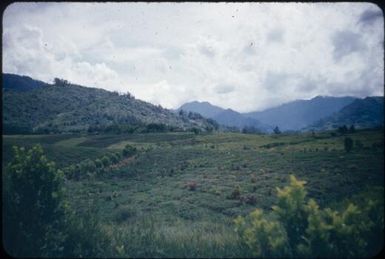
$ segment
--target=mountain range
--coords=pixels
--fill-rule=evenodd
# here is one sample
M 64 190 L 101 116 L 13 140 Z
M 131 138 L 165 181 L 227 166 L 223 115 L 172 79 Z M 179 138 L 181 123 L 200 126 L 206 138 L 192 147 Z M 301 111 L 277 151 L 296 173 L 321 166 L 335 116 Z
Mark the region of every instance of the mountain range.
M 262 132 L 271 131 L 271 127 L 262 123 L 256 119 L 242 115 L 242 114 L 231 109 L 224 109 L 220 107 L 211 104 L 207 102 L 200 102 L 195 101 L 184 104 L 175 111 L 179 111 L 181 110 L 185 111 L 198 113 L 207 118 L 210 118 L 216 121 L 220 124 L 226 126 L 235 128 L 240 129 L 247 127 L 251 128 L 255 128 Z
M 263 131 L 271 132 L 274 127 L 278 126 L 281 131 L 318 130 L 331 129 L 343 125 L 354 125 L 360 128 L 366 128 L 382 126 L 384 122 L 383 97 L 367 97 L 363 99 L 352 97 L 340 97 L 318 96 L 308 100 L 298 100 L 283 104 L 276 107 L 266 109 L 262 111 L 258 111 L 245 113 L 239 113 L 230 109 L 224 109 L 206 102 L 190 102 L 181 106 L 178 110 L 190 111 L 200 113 L 202 116 L 214 119 L 219 123 L 229 126 L 234 126 L 240 129 L 244 127 L 254 126 Z
M 2 74 L 3 88 L 3 134 L 46 133 L 89 132 L 131 132 L 176 131 L 183 131 L 190 130 L 195 131 L 232 130 L 248 132 L 272 132 L 277 125 L 281 131 L 300 131 L 333 129 L 343 125 L 353 125 L 357 128 L 384 127 L 384 97 L 367 97 L 362 99 L 354 97 L 338 97 L 318 96 L 309 100 L 297 100 L 264 110 L 245 113 L 240 113 L 231 109 L 225 109 L 206 102 L 190 102 L 173 111 L 136 99 L 128 93 L 122 94 L 105 90 L 72 84 L 64 80 L 56 79 L 52 85 L 29 77 L 10 74 Z

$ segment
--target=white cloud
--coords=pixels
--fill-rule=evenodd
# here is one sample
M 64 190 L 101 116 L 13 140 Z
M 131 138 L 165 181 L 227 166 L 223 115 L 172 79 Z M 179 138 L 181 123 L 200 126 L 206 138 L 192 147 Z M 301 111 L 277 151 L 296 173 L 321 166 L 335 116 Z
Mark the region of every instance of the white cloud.
M 310 98 L 316 95 L 354 95 L 358 96 L 383 94 L 383 14 L 377 6 L 367 3 L 187 3 L 14 3 L 6 9 L 3 19 L 3 72 L 23 74 L 45 81 L 51 81 L 55 77 L 61 77 L 75 83 L 132 93 L 138 98 L 171 108 L 175 108 L 187 101 L 198 100 L 243 112 L 264 108 L 300 98 Z

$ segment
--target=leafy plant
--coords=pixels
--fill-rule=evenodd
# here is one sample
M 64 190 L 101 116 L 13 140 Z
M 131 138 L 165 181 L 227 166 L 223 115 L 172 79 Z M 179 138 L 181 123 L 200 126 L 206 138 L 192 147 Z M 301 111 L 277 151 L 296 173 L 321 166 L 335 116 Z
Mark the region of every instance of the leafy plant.
M 339 210 L 333 210 L 329 208 L 321 209 L 314 199 L 306 200 L 306 191 L 304 187 L 306 182 L 298 180 L 291 174 L 289 186 L 282 189 L 277 188 L 277 205 L 273 206 L 273 211 L 266 216 L 261 209 L 257 209 L 245 218 L 240 216 L 235 219 L 236 230 L 239 234 L 242 241 L 248 248 L 254 256 L 281 256 L 322 257 L 363 257 L 372 256 L 383 247 L 384 216 L 383 205 L 383 199 L 368 199 L 361 207 L 350 202 Z
M 122 154 L 124 157 L 128 157 L 131 156 L 136 153 L 136 148 L 128 144 L 124 147 L 124 148 L 122 152 Z
M 62 184 L 64 175 L 62 171 L 56 169 L 53 162 L 49 162 L 43 153 L 42 147 L 38 145 L 28 150 L 23 148 L 13 147 L 14 157 L 13 161 L 9 164 L 5 172 L 5 186 L 4 203 L 5 205 L 3 213 L 4 217 L 4 241 L 6 249 L 11 255 L 18 256 L 29 256 L 54 255 L 60 252 L 60 244 L 64 238 L 60 231 L 63 228 L 65 212 L 65 205 L 63 201 L 63 195 Z

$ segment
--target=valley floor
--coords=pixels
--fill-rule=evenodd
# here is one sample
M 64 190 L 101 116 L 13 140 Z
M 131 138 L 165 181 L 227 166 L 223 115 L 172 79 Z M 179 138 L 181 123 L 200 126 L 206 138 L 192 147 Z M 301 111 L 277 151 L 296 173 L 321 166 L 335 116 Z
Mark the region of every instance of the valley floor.
M 173 133 L 118 135 L 23 135 L 3 136 L 3 163 L 12 160 L 11 145 L 30 146 L 41 143 L 46 153 L 47 157 L 55 162 L 60 169 L 87 159 L 96 159 L 107 153 L 121 151 L 127 143 L 136 147 L 138 151 L 134 156 L 121 163 L 102 176 L 94 176 L 76 181 L 70 180 L 66 182 L 66 193 L 72 207 L 80 213 L 92 209 L 100 218 L 106 231 L 116 232 L 123 236 L 125 241 L 124 247 L 117 245 L 116 249 L 124 250 L 123 254 L 135 257 L 163 256 L 168 257 L 244 257 L 238 238 L 234 233 L 234 218 L 239 215 L 245 216 L 256 208 L 261 208 L 268 212 L 276 201 L 276 188 L 288 185 L 290 173 L 307 182 L 305 186 L 309 197 L 315 199 L 321 207 L 333 207 L 335 203 L 361 192 L 368 192 L 384 185 L 384 138 L 383 131 L 360 131 L 348 135 L 355 143 L 351 152 L 344 151 L 344 136 L 333 136 L 329 133 L 281 135 L 260 135 L 229 133 L 200 134 L 184 133 Z M 378 192 L 371 195 L 384 195 Z

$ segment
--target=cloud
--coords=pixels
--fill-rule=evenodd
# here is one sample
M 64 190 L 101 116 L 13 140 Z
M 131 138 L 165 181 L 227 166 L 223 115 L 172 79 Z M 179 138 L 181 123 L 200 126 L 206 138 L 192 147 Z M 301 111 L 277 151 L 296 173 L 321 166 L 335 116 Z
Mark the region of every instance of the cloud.
M 267 37 L 268 41 L 273 42 L 278 42 L 278 43 L 283 41 L 284 33 L 283 29 L 281 28 L 277 28 L 268 32 Z
M 361 51 L 366 47 L 361 39 L 360 34 L 352 32 L 353 31 L 340 31 L 342 32 L 337 32 L 334 34 L 332 39 L 334 48 L 333 53 L 334 58 L 337 62 L 342 58 L 347 55 L 348 55 L 353 52 Z
M 373 24 L 376 20 L 383 18 L 383 14 L 382 10 L 378 8 L 379 9 L 374 10 L 372 9 L 368 9 L 363 12 L 359 18 L 359 20 L 358 22 L 363 24 L 365 25 L 369 25 Z
M 317 95 L 353 95 L 358 96 L 383 94 L 384 79 L 383 74 L 383 19 L 381 9 L 370 3 L 141 3 L 14 3 L 6 9 L 3 18 L 3 72 L 27 75 L 40 80 L 51 82 L 54 77 L 64 78 L 74 83 L 131 93 L 138 98 L 170 108 L 175 108 L 187 101 L 199 100 L 243 112 L 262 109 L 297 99 L 311 98 Z
M 226 84 L 219 84 L 221 85 L 216 85 L 214 89 L 214 91 L 218 94 L 226 94 L 234 91 L 235 89 L 236 88 L 232 85 Z

